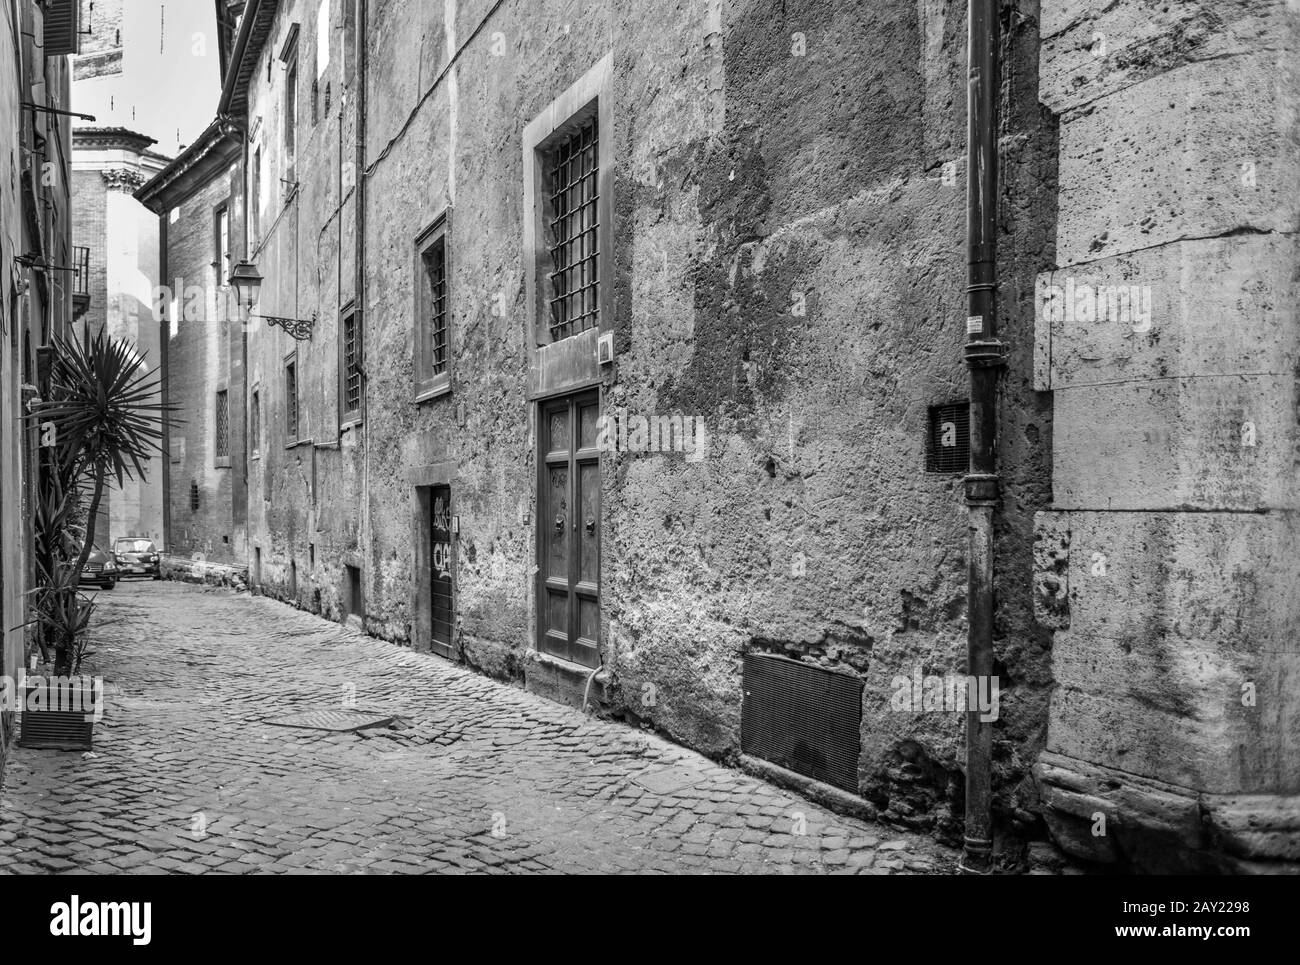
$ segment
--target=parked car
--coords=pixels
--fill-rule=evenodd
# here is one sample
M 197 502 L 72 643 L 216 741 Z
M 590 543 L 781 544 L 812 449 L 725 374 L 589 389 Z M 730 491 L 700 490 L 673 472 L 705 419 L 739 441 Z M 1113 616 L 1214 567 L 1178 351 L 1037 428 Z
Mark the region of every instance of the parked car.
M 121 576 L 134 575 L 149 575 L 156 580 L 161 579 L 160 556 L 153 541 L 145 538 L 131 537 L 122 537 L 115 542 L 113 554 L 117 562 Z
M 80 579 L 80 583 L 94 583 L 106 590 L 112 590 L 118 581 L 120 572 L 119 567 L 112 555 L 102 550 L 97 546 L 93 545 Z

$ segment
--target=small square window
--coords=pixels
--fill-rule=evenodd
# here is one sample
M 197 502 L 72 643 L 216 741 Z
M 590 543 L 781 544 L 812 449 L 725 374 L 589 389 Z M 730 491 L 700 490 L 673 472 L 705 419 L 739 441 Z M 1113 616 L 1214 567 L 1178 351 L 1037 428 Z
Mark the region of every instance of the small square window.
M 965 401 L 930 407 L 926 457 L 926 472 L 949 474 L 965 474 L 969 468 L 970 441 L 969 436 L 969 403 Z

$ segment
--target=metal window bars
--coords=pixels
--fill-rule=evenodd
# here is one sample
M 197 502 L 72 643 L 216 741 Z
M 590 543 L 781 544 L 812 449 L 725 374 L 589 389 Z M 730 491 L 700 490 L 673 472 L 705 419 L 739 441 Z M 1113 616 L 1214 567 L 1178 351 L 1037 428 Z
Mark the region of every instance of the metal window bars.
M 556 341 L 597 326 L 599 322 L 598 229 L 598 121 L 595 115 L 553 149 L 550 160 L 549 252 L 551 260 L 550 335 Z
M 228 390 L 223 390 L 216 392 L 215 432 L 215 456 L 219 458 L 228 458 L 230 454 L 229 437 L 229 419 Z
M 296 363 L 288 363 L 285 368 L 286 413 L 287 431 L 290 438 L 296 439 L 298 430 L 298 398 L 296 372 Z
M 347 316 L 344 323 L 344 410 L 349 413 L 359 411 L 361 398 L 361 334 L 358 315 L 354 313 Z
M 447 369 L 447 355 L 448 349 L 446 255 L 445 238 L 439 238 L 424 255 L 430 288 L 428 331 L 428 356 L 430 377 L 443 374 Z

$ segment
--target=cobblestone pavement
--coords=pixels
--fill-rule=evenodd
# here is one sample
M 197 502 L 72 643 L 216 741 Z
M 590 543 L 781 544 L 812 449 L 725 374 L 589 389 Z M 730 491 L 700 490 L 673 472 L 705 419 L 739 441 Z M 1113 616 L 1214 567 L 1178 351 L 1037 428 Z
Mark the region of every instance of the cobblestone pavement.
M 892 873 L 951 871 L 957 855 L 931 840 L 836 815 L 795 795 L 633 728 L 596 719 L 441 660 L 365 636 L 265 598 L 190 584 L 130 582 L 99 596 L 96 668 L 106 679 L 106 708 L 91 755 L 12 746 L 0 803 L 0 873 L 222 872 L 414 873 L 419 872 L 795 872 Z M 273 726 L 266 719 L 313 710 L 339 710 L 355 687 L 355 708 L 397 718 L 394 725 L 347 733 Z

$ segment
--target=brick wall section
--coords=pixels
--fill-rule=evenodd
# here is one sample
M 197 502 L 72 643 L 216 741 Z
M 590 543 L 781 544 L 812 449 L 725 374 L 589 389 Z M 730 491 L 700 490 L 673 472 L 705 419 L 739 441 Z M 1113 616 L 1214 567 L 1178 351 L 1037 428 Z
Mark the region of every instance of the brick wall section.
M 90 248 L 89 305 L 83 319 L 96 320 L 101 324 L 107 315 L 107 193 L 108 189 L 99 171 L 82 170 L 74 172 L 72 191 L 73 219 L 73 245 Z
M 171 323 L 167 343 L 170 402 L 179 408 L 176 418 L 182 423 L 171 430 L 169 553 L 241 566 L 246 563 L 242 529 L 235 519 L 232 501 L 234 464 L 219 465 L 215 453 L 215 395 L 221 388 L 229 391 L 231 427 L 241 418 L 242 385 L 231 385 L 232 339 L 237 349 L 241 328 L 226 321 L 226 288 L 219 284 L 215 267 L 215 208 L 230 195 L 230 177 L 216 177 L 181 204 L 175 223 L 165 214 L 167 243 L 166 262 L 170 285 L 177 297 L 168 314 Z M 199 487 L 198 510 L 192 509 L 192 485 Z M 232 445 L 239 437 L 232 431 Z

